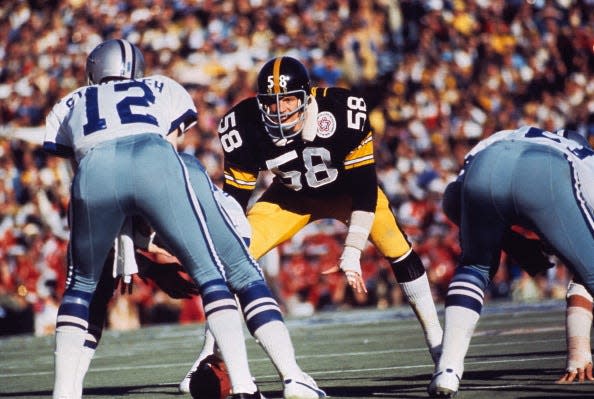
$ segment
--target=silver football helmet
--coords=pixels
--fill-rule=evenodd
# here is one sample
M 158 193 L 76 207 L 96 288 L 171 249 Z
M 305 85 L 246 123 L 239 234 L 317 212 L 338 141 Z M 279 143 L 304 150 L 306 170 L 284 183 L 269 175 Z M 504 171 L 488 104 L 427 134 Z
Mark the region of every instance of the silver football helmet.
M 112 39 L 101 43 L 88 55 L 86 65 L 86 72 L 89 84 L 98 84 L 111 79 L 132 79 L 143 78 L 145 66 L 144 58 L 139 48 L 126 40 L 120 39 Z

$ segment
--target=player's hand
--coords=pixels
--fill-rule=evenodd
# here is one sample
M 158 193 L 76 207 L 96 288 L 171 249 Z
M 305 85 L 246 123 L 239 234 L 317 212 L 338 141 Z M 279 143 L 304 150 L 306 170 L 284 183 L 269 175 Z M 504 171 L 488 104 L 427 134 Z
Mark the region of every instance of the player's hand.
M 118 275 L 115 279 L 114 288 L 115 291 L 119 286 L 121 296 L 126 294 L 131 295 L 133 291 L 133 277 L 131 281 L 127 284 L 122 277 Z
M 367 289 L 363 280 L 360 262 L 360 250 L 350 247 L 345 247 L 345 248 L 341 257 L 339 266 L 335 266 L 322 272 L 322 274 L 330 274 L 342 270 L 345 274 L 349 286 L 359 293 L 367 293 Z
M 177 260 L 175 257 L 162 258 L 166 255 L 160 254 L 156 254 L 140 250 L 139 249 L 136 258 L 139 268 L 139 274 L 141 278 L 151 280 L 163 291 L 171 297 L 175 299 L 187 299 L 199 294 L 198 288 L 193 282 L 182 275 L 185 271 L 181 264 Z M 171 261 L 172 262 L 162 263 L 163 260 Z
M 156 263 L 180 263 L 178 259 L 173 255 L 163 248 L 153 243 L 150 243 L 146 251 L 143 250 L 143 252 L 149 259 L 153 259 Z
M 592 363 L 588 363 L 584 368 L 578 368 L 574 370 L 567 370 L 565 374 L 561 378 L 556 381 L 556 384 L 570 384 L 574 382 L 576 378 L 578 383 L 582 383 L 587 380 L 590 381 L 594 381 L 593 372 L 593 368 Z

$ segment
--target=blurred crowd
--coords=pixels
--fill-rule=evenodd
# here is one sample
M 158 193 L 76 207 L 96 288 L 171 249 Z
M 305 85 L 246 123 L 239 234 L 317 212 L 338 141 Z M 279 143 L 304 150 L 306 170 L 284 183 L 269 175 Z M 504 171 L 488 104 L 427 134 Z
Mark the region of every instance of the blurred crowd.
M 349 87 L 366 97 L 375 134 L 377 174 L 401 223 L 423 259 L 435 290 L 436 301 L 441 301 L 460 252 L 456 228 L 444 217 L 440 202 L 445 185 L 455 177 L 466 151 L 479 139 L 501 129 L 530 124 L 552 130 L 563 127 L 574 129 L 594 143 L 594 0 L 368 0 L 286 0 L 126 0 L 17 0 L 0 4 L 0 334 L 29 331 L 39 335 L 52 332 L 57 301 L 64 289 L 68 235 L 67 210 L 72 172 L 70 163 L 47 156 L 39 149 L 45 115 L 63 95 L 85 83 L 86 54 L 104 39 L 123 37 L 139 46 L 145 54 L 147 73 L 160 73 L 173 77 L 189 89 L 199 110 L 199 124 L 183 139 L 182 150 L 199 157 L 217 184 L 222 184 L 222 151 L 217 135 L 217 123 L 226 110 L 240 100 L 255 93 L 255 78 L 260 66 L 271 57 L 288 54 L 301 60 L 309 69 L 315 85 Z M 326 219 L 309 226 L 261 260 L 274 291 L 289 314 L 306 315 L 321 310 L 358 306 L 390 307 L 403 301 L 387 262 L 369 245 L 362 262 L 369 291 L 367 296 L 354 295 L 340 274 L 324 275 L 320 272 L 337 262 L 345 232 L 343 225 Z M 110 313 L 110 327 L 123 329 L 165 321 L 189 322 L 203 320 L 199 300 L 171 300 L 147 281 L 136 279 L 132 295 L 116 295 Z M 536 279 L 529 277 L 504 254 L 489 296 L 519 300 L 563 297 L 569 276 L 562 264 Z

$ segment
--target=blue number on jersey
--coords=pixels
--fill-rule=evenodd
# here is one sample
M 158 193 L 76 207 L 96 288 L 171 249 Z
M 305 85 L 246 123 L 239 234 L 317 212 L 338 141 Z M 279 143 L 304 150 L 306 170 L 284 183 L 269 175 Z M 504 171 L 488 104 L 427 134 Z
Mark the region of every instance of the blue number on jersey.
M 98 97 L 97 93 L 98 93 L 97 87 L 89 87 L 85 92 L 85 99 L 87 122 L 83 127 L 83 131 L 85 135 L 93 133 L 100 130 L 106 129 L 106 121 L 104 118 L 100 118 L 99 113 Z
M 131 106 L 147 107 L 155 102 L 155 96 L 147 85 L 141 81 L 128 81 L 113 85 L 116 92 L 128 91 L 131 88 L 137 87 L 143 89 L 144 95 L 140 96 L 128 96 L 116 104 L 118 115 L 122 124 L 127 124 L 141 122 L 158 126 L 158 121 L 154 116 L 147 114 L 132 113 Z M 87 123 L 83 127 L 84 134 L 87 135 L 107 128 L 106 120 L 99 115 L 98 92 L 97 87 L 89 87 L 85 93 Z
M 561 143 L 561 140 L 555 134 L 551 135 L 550 132 L 546 132 L 545 130 L 533 127 L 532 127 L 526 132 L 525 137 L 530 138 L 545 138 L 549 139 L 558 143 Z M 545 134 L 545 133 L 549 133 L 550 134 Z
M 131 110 L 131 106 L 137 106 L 146 107 L 155 102 L 155 97 L 153 93 L 145 83 L 141 81 L 128 81 L 130 82 L 119 83 L 114 86 L 115 92 L 126 91 L 133 87 L 138 87 L 142 89 L 144 93 L 144 96 L 129 96 L 125 98 L 117 104 L 117 111 L 123 124 L 128 123 L 142 122 L 158 126 L 158 121 L 154 116 L 146 114 L 134 114 Z

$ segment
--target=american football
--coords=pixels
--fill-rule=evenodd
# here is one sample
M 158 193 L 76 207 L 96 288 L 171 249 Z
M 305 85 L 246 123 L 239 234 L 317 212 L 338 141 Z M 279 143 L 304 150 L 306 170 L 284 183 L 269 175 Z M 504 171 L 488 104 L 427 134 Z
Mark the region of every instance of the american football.
M 231 389 L 231 384 L 224 361 L 216 355 L 210 355 L 203 360 L 199 365 L 196 371 L 191 375 L 190 384 L 190 393 L 193 399 L 225 399 L 230 395 Z

